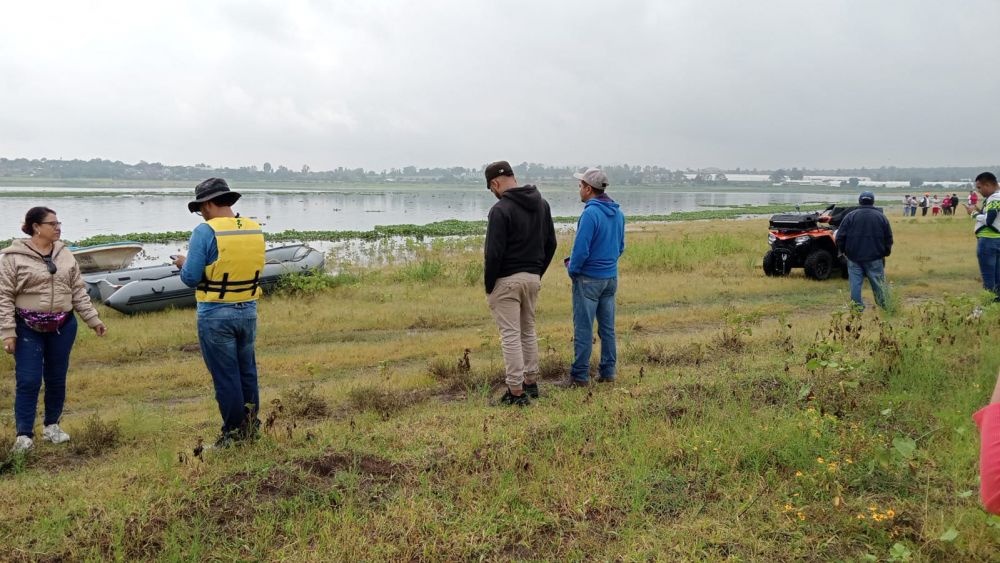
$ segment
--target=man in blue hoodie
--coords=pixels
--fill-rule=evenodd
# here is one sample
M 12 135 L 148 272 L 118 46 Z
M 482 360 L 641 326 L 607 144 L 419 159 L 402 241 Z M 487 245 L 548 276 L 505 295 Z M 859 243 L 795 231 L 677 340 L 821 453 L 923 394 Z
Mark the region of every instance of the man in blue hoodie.
M 601 345 L 601 358 L 599 366 L 599 382 L 613 382 L 616 376 L 615 297 L 617 288 L 618 260 L 624 250 L 624 216 L 619 207 L 605 192 L 609 184 L 605 172 L 591 167 L 585 173 L 573 175 L 579 180 L 580 199 L 586 205 L 578 223 L 572 254 L 567 263 L 568 273 L 572 280 L 572 297 L 574 328 L 574 347 L 575 359 L 570 372 L 572 385 L 585 385 L 589 384 L 589 370 L 593 341 L 593 325 L 596 317 Z

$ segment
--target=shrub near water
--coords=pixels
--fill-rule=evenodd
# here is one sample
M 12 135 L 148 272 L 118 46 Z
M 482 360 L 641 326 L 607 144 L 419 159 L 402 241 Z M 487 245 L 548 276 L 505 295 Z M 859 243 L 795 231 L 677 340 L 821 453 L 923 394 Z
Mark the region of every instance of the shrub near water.
M 307 294 L 356 283 L 361 279 L 357 275 L 347 272 L 343 272 L 334 275 L 323 272 L 303 272 L 283 275 L 279 280 L 277 288 L 277 293 L 288 295 Z

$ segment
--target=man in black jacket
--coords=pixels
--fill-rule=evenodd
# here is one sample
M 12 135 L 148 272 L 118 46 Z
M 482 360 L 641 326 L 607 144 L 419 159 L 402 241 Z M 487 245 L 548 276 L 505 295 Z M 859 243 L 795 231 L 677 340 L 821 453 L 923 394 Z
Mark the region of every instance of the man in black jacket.
M 529 404 L 529 397 L 538 398 L 538 348 L 535 327 L 535 306 L 540 288 L 540 280 L 550 264 L 556 250 L 556 236 L 549 206 L 534 185 L 518 186 L 511 167 L 507 161 L 499 161 L 486 166 L 485 173 L 487 187 L 499 200 L 489 211 L 485 248 L 484 274 L 488 305 L 499 329 L 508 390 L 501 400 L 502 403 L 523 406 Z
M 836 241 L 839 251 L 847 256 L 851 298 L 860 310 L 864 310 L 865 306 L 861 296 L 863 281 L 866 276 L 872 288 L 876 303 L 885 310 L 888 290 L 884 274 L 884 258 L 890 255 L 893 242 L 892 230 L 888 220 L 880 209 L 874 207 L 874 193 L 867 191 L 860 195 L 858 208 L 848 213 L 841 223 L 836 234 Z

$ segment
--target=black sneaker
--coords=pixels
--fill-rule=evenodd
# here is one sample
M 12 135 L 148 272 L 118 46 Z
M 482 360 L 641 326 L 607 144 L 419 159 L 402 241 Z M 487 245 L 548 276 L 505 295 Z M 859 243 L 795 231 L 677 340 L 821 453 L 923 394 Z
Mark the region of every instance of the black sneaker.
M 524 393 L 528 396 L 533 399 L 539 399 L 539 389 L 537 383 L 530 384 L 524 383 L 522 386 Z
M 527 394 L 523 394 L 518 396 L 513 395 L 509 389 L 505 393 L 500 399 L 499 404 L 520 406 L 522 407 L 530 405 L 530 400 Z
M 597 379 L 598 384 L 599 383 L 614 383 L 616 379 L 614 378 L 616 377 L 604 377 L 602 376 Z
M 234 432 L 229 432 L 221 434 L 214 444 L 211 449 L 225 449 L 234 446 L 237 442 L 237 440 Z

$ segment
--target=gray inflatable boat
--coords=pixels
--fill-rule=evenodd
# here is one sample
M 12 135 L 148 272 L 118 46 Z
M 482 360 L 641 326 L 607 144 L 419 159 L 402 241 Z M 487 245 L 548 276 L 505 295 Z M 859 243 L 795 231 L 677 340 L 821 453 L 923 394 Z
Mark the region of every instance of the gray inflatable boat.
M 101 301 L 115 310 L 128 314 L 161 310 L 171 307 L 192 307 L 196 305 L 195 290 L 187 286 L 181 281 L 178 269 L 172 265 L 163 265 L 129 269 L 83 276 L 88 288 L 88 293 L 95 302 Z M 265 254 L 265 266 L 259 283 L 265 292 L 273 290 L 282 275 L 322 270 L 325 262 L 323 253 L 306 245 L 299 244 L 279 247 L 267 250 Z

